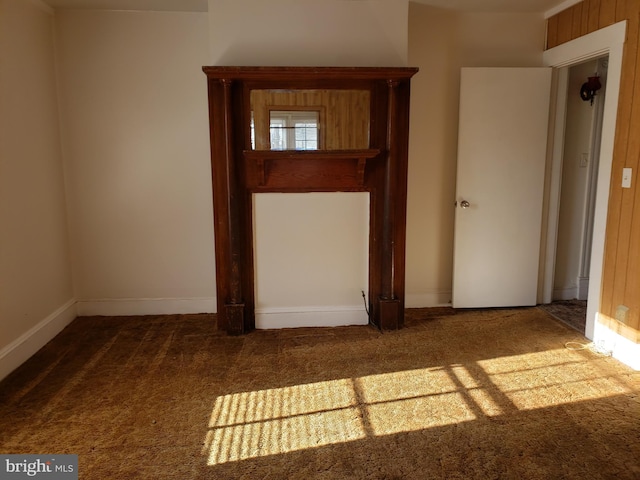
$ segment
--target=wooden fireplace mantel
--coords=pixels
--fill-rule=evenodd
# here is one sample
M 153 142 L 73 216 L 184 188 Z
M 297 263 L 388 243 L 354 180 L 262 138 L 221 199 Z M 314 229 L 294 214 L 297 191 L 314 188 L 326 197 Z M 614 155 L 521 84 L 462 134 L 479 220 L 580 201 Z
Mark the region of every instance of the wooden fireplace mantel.
M 324 192 L 337 191 L 368 192 L 370 196 L 369 258 L 369 298 L 370 322 L 383 330 L 402 329 L 404 317 L 406 214 L 410 79 L 417 72 L 417 68 L 374 67 L 203 67 L 208 83 L 214 217 L 218 327 L 230 334 L 243 334 L 255 329 L 254 266 L 252 208 L 251 194 L 263 192 Z M 251 91 L 257 90 L 292 91 L 301 90 L 310 91 L 322 89 L 332 91 L 368 91 L 368 144 L 357 148 L 304 151 L 292 150 L 278 151 L 251 149 Z

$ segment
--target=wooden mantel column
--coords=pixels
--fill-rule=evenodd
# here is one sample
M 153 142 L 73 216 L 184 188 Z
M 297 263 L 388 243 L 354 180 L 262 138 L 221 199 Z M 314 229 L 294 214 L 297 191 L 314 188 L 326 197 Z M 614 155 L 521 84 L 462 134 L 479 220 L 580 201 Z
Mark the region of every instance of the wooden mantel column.
M 217 276 L 226 278 L 226 282 L 218 282 L 217 289 L 218 319 L 220 327 L 233 335 L 243 334 L 251 330 L 251 325 L 246 325 L 242 275 L 243 267 L 243 247 L 246 241 L 241 221 L 244 204 L 238 173 L 235 149 L 233 143 L 225 140 L 234 138 L 235 109 L 233 95 L 234 81 L 229 78 L 222 78 L 209 83 L 209 95 L 219 100 L 210 109 L 211 120 L 210 124 L 212 144 L 212 159 L 215 155 L 216 162 L 212 162 L 213 174 L 214 214 L 216 250 L 216 264 Z
M 378 325 L 383 330 L 393 330 L 401 328 L 403 324 L 404 298 L 398 298 L 396 291 L 397 280 L 396 275 L 398 269 L 404 277 L 404 238 L 398 238 L 396 226 L 398 218 L 404 227 L 406 215 L 406 168 L 403 169 L 402 152 L 406 152 L 406 146 L 403 150 L 403 139 L 398 130 L 403 124 L 402 113 L 399 109 L 399 90 L 400 82 L 396 79 L 387 79 L 387 88 L 386 155 L 385 161 L 383 205 L 381 276 L 381 293 L 378 299 L 379 304 L 378 308 L 379 314 Z M 396 269 L 397 256 L 402 258 L 402 268 Z M 404 296 L 404 279 L 401 279 L 402 291 Z M 399 172 L 404 172 L 404 179 Z
M 225 306 L 225 315 L 227 323 L 227 331 L 231 334 L 240 334 L 245 333 L 244 322 L 244 306 L 241 276 L 242 258 L 241 247 L 244 243 L 239 221 L 240 213 L 239 189 L 235 163 L 233 145 L 226 143 L 224 156 L 226 171 L 225 179 L 227 191 L 226 201 L 228 236 L 229 243 L 228 250 L 229 254 L 227 258 L 229 275 L 229 291 Z M 224 122 L 225 138 L 233 138 L 234 133 L 233 123 L 232 80 L 226 78 L 221 80 L 223 88 Z

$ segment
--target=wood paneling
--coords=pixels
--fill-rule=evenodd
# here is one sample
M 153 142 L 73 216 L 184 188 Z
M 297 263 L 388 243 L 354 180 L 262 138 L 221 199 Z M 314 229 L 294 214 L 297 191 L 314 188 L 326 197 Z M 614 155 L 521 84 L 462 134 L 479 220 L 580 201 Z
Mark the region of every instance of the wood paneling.
M 604 285 L 603 298 L 608 309 L 602 312 L 614 319 L 618 305 L 624 305 L 630 308 L 626 325 L 636 331 L 636 338 L 634 339 L 629 328 L 623 328 L 614 320 L 609 321 L 610 326 L 631 339 L 637 341 L 640 324 L 638 299 L 640 295 L 637 278 L 640 273 L 640 263 L 636 251 L 640 242 L 640 233 L 638 229 L 640 221 L 640 205 L 637 200 L 637 181 L 633 181 L 631 189 L 621 189 L 622 167 L 632 167 L 636 178 L 638 173 L 638 157 L 640 153 L 640 139 L 638 135 L 640 128 L 640 51 L 638 42 L 639 32 L 640 1 L 625 1 L 625 8 L 628 21 L 627 39 L 623 59 L 619 112 L 614 150 L 614 157 L 610 203 L 610 216 L 607 223 L 608 241 L 606 247 L 605 268 L 609 282 Z
M 614 148 L 607 224 L 601 305 L 601 313 L 605 323 L 615 331 L 635 342 L 640 342 L 640 190 L 637 179 L 640 166 L 640 55 L 639 41 L 640 31 L 640 0 L 585 0 L 549 19 L 547 43 L 549 48 L 623 20 L 627 20 L 627 37 L 623 52 L 622 71 Z M 633 181 L 630 189 L 621 188 L 622 170 L 625 166 L 633 169 Z M 629 307 L 625 325 L 615 320 L 616 310 L 620 304 Z M 580 29 L 573 22 L 579 9 L 581 18 Z M 568 22 L 568 10 L 572 12 L 572 24 Z
M 547 48 L 553 48 L 559 44 L 557 39 L 558 29 L 558 17 L 557 15 L 548 19 L 547 24 L 547 40 L 546 42 Z
M 621 21 L 627 19 L 627 2 L 630 1 L 638 1 L 636 0 L 617 0 L 616 5 L 616 22 Z
M 599 15 L 600 11 L 600 0 L 589 0 L 588 7 L 588 34 L 598 29 L 600 21 Z
M 628 325 L 635 328 L 636 342 L 640 344 L 640 274 L 637 272 L 640 265 L 640 245 L 638 244 L 640 239 L 640 190 L 637 177 L 639 165 L 637 160 L 634 170 L 635 176 L 633 180 L 635 193 L 633 209 L 634 214 L 632 220 L 630 237 L 632 244 L 629 249 L 627 266 L 626 287 L 624 294 L 625 303 L 629 308 L 629 313 L 627 321 Z
M 581 27 L 579 36 L 585 35 L 590 32 L 588 28 L 589 6 L 589 0 L 586 0 L 579 5 L 582 5 L 581 18 Z
M 616 12 L 616 8 L 617 0 L 601 0 L 598 18 L 599 18 L 599 28 L 603 28 L 612 24 L 615 23 Z
M 583 35 L 582 30 L 582 15 L 583 7 L 582 2 L 574 6 L 570 9 L 572 12 L 572 21 L 571 34 L 571 38 L 576 38 Z M 586 32 L 586 25 L 585 30 Z
M 563 11 L 558 14 L 558 31 L 557 35 L 558 43 L 561 44 L 571 40 L 572 36 L 573 12 L 573 8 L 570 8 Z
M 621 219 L 620 230 L 630 228 L 628 253 L 626 261 L 626 282 L 623 300 L 630 309 L 627 324 L 640 330 L 640 259 L 640 188 L 638 188 L 638 173 L 640 173 L 640 24 L 640 1 L 627 2 L 628 13 L 636 18 L 632 30 L 630 29 L 627 39 L 629 45 L 634 44 L 628 51 L 635 53 L 635 66 L 632 103 L 628 134 L 627 151 L 624 166 L 633 168 L 632 189 L 624 189 L 623 201 L 621 210 L 625 213 L 625 217 Z M 629 220 L 631 225 L 626 226 Z M 625 264 L 619 263 L 622 268 Z
M 609 213 L 607 224 L 608 231 L 607 246 L 605 253 L 605 269 L 603 278 L 602 312 L 615 312 L 616 305 L 624 291 L 624 285 L 620 286 L 622 281 L 619 270 L 607 266 L 619 265 L 626 253 L 621 256 L 619 251 L 622 247 L 619 236 L 621 227 L 628 229 L 622 210 L 624 189 L 620 188 L 622 175 L 622 168 L 627 162 L 627 152 L 629 144 L 632 108 L 634 93 L 634 86 L 636 75 L 636 61 L 638 45 L 637 38 L 637 22 L 628 22 L 627 41 L 623 55 L 623 62 L 620 89 L 620 101 L 618 107 L 616 136 L 614 146 L 614 164 L 612 172 Z M 622 101 L 623 97 L 629 101 Z M 627 236 L 623 232 L 623 237 Z

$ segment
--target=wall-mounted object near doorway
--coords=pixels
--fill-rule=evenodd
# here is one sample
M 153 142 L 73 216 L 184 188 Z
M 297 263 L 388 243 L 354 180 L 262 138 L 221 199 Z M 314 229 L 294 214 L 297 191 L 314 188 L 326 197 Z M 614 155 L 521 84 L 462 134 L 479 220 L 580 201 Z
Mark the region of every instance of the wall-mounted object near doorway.
M 593 100 L 595 96 L 597 91 L 601 89 L 601 83 L 598 75 L 588 77 L 588 80 L 581 87 L 580 91 L 580 95 L 583 101 L 590 101 L 593 106 Z

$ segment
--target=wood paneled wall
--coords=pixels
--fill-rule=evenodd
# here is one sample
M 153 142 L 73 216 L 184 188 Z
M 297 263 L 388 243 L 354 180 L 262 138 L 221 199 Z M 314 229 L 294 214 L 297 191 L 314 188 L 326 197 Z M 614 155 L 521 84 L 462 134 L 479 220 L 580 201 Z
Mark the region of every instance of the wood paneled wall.
M 639 46 L 640 20 L 640 0 L 585 0 L 548 19 L 547 32 L 547 48 L 551 48 L 622 20 L 627 20 L 627 33 L 623 56 L 622 71 L 614 148 L 611 185 L 607 223 L 601 304 L 601 313 L 607 326 L 636 343 L 640 343 L 640 189 L 637 184 L 640 171 L 640 50 Z M 631 189 L 621 188 L 622 170 L 625 166 L 633 169 Z M 626 325 L 614 320 L 618 304 L 629 307 Z
M 365 149 L 369 147 L 370 94 L 368 90 L 341 90 L 319 89 L 317 90 L 297 90 L 293 91 L 275 90 L 252 90 L 250 100 L 254 118 L 256 143 L 256 149 L 263 150 L 270 148 L 269 127 L 269 110 L 321 109 L 321 149 L 332 150 Z

